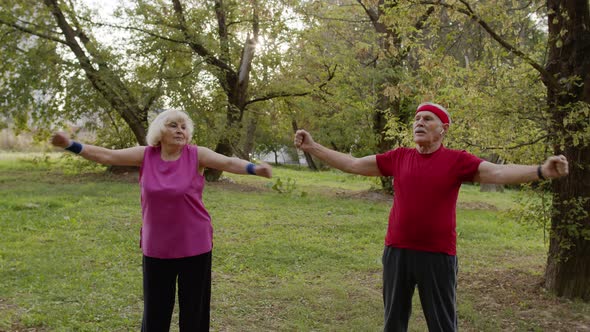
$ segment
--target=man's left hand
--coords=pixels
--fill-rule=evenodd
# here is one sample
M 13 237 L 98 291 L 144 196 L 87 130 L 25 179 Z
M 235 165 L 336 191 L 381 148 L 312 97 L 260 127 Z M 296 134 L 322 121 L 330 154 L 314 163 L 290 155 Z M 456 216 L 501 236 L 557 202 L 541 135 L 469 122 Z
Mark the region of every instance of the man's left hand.
M 548 179 L 552 179 L 562 177 L 568 175 L 569 171 L 568 166 L 568 161 L 564 155 L 560 155 L 554 156 L 548 158 L 542 166 L 541 170 L 544 177 Z

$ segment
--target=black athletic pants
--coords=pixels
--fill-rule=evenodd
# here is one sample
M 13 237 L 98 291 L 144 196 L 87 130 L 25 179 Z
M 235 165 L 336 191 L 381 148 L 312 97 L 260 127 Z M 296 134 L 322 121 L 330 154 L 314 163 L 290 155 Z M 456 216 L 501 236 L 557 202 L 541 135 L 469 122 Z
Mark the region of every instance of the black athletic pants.
M 424 315 L 430 332 L 439 331 L 457 331 L 456 294 L 458 263 L 456 256 L 452 256 L 445 254 L 395 248 L 386 246 L 383 255 L 383 282 L 384 316 L 385 320 L 384 331 L 388 332 L 395 331 L 407 331 L 412 307 L 412 299 L 415 288 L 417 285 Z
M 142 325 L 142 332 L 165 332 L 169 331 L 175 300 L 176 283 L 178 279 L 179 317 L 179 328 L 181 332 L 209 331 L 210 315 L 211 273 L 211 252 L 195 256 L 175 259 L 161 259 L 143 256 L 144 311 Z

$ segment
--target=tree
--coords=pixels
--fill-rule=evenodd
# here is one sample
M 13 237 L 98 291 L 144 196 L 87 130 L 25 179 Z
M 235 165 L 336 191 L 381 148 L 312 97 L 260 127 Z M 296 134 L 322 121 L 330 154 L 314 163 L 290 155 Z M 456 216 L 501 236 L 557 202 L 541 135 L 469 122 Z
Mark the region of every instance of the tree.
M 138 143 L 144 145 L 149 111 L 158 106 L 157 102 L 162 93 L 161 86 L 162 77 L 155 78 L 156 83 L 151 87 L 136 80 L 135 88 L 126 78 L 125 72 L 110 49 L 99 44 L 84 23 L 90 21 L 88 12 L 83 8 L 77 13 L 72 2 L 69 6 L 54 0 L 44 0 L 43 5 L 35 1 L 24 3 L 20 1 L 11 3 L 2 10 L 0 17 L 0 23 L 7 35 L 15 35 L 30 41 L 27 48 L 28 52 L 19 49 L 19 45 L 12 44 L 9 56 L 20 54 L 25 56 L 15 58 L 24 63 L 38 63 L 48 68 L 48 71 L 40 71 L 35 74 L 42 77 L 36 81 L 40 86 L 32 89 L 27 85 L 34 80 L 34 75 L 20 76 L 17 82 L 22 89 L 6 89 L 3 93 L 5 100 L 11 100 L 15 95 L 26 100 L 16 99 L 8 105 L 14 113 L 26 119 L 28 114 L 39 111 L 26 101 L 27 96 L 38 94 L 41 90 L 46 97 L 40 104 L 44 113 L 37 116 L 39 118 L 49 118 L 61 112 L 62 116 L 74 115 L 81 116 L 87 108 L 90 113 L 98 108 L 104 112 L 113 110 L 123 119 Z M 167 61 L 165 57 L 159 60 L 157 72 L 161 74 Z M 97 108 L 88 107 L 91 101 L 97 101 Z M 51 56 L 44 59 L 39 55 L 49 52 Z M 42 54 L 31 54 L 36 50 Z M 42 69 L 38 64 L 34 69 Z M 29 105 L 23 110 L 21 105 Z
M 392 20 L 388 22 L 385 14 L 399 5 L 398 1 L 390 1 L 380 0 L 376 2 L 374 7 L 369 6 L 369 1 L 357 0 L 358 4 L 363 8 L 378 36 L 377 44 L 379 47 L 372 63 L 377 68 L 384 73 L 376 83 L 379 88 L 377 92 L 377 100 L 373 117 L 373 130 L 377 138 L 377 152 L 382 153 L 401 145 L 404 139 L 387 134 L 391 133 L 390 129 L 392 119 L 397 123 L 408 123 L 412 113 L 405 111 L 409 108 L 404 106 L 404 96 L 398 93 L 390 93 L 394 91 L 400 91 L 399 86 L 404 77 L 401 73 L 410 68 L 403 63 L 408 59 L 413 41 L 413 33 L 409 34 L 402 33 L 403 26 Z M 413 25 L 414 31 L 420 31 L 423 27 L 424 23 L 434 11 L 434 7 L 429 7 L 418 17 L 405 16 L 406 21 Z M 381 177 L 382 186 L 387 192 L 393 193 L 392 179 L 388 177 Z
M 377 36 L 361 7 L 354 1 L 316 1 L 302 3 L 298 8 L 305 20 L 307 27 L 295 52 L 299 60 L 295 61 L 302 67 L 293 70 L 294 75 L 298 75 L 308 81 L 322 81 L 321 76 L 331 72 L 335 79 L 314 93 L 293 103 L 293 120 L 297 127 L 313 131 L 314 137 L 338 151 L 359 155 L 375 153 L 378 136 L 373 130 L 376 99 L 376 91 L 381 90 L 379 81 L 382 76 L 380 72 L 383 68 L 374 66 L 376 40 Z
M 586 50 L 590 43 L 590 9 L 587 1 L 564 0 L 549 0 L 545 2 L 528 2 L 521 8 L 528 9 L 529 14 L 536 11 L 540 4 L 545 4 L 545 11 L 536 14 L 546 17 L 548 24 L 547 46 L 548 54 L 544 63 L 517 47 L 488 22 L 493 16 L 484 14 L 489 12 L 479 11 L 477 4 L 464 1 L 454 3 L 426 1 L 417 1 L 423 5 L 438 5 L 457 13 L 461 13 L 480 26 L 494 40 L 511 54 L 523 60 L 537 72 L 546 89 L 546 111 L 548 115 L 548 129 L 547 136 L 555 154 L 564 154 L 570 162 L 570 175 L 563 179 L 552 182 L 551 189 L 553 194 L 551 224 L 551 237 L 545 277 L 545 287 L 559 296 L 590 300 L 590 128 L 588 120 L 590 112 L 590 56 Z
M 148 38 L 153 36 L 185 46 L 203 62 L 205 70 L 217 83 L 218 87 L 226 97 L 224 134 L 220 136 L 215 148 L 216 152 L 226 155 L 236 154 L 243 158 L 248 158 L 247 153 L 236 147 L 242 135 L 244 115 L 251 105 L 277 98 L 307 95 L 311 89 L 294 91 L 286 88 L 272 85 L 275 75 L 268 75 L 268 70 L 261 71 L 262 75 L 256 73 L 262 67 L 268 69 L 269 63 L 262 64 L 265 59 L 276 57 L 280 50 L 267 50 L 263 57 L 259 55 L 261 39 L 269 37 L 269 39 L 286 38 L 290 31 L 289 26 L 285 23 L 286 17 L 283 13 L 289 6 L 283 1 L 268 1 L 261 7 L 257 1 L 245 2 L 227 2 L 220 0 L 213 1 L 213 7 L 208 4 L 193 4 L 189 6 L 179 0 L 172 0 L 172 8 L 160 2 L 141 1 L 129 14 L 143 19 L 134 29 L 145 33 Z M 216 180 L 221 175 L 220 171 L 209 169 L 205 174 L 208 180 Z M 279 60 L 274 65 L 273 71 L 279 74 L 282 64 Z M 255 126 L 255 122 L 250 122 L 251 126 Z
M 139 144 L 145 144 L 145 133 L 150 112 L 167 106 L 180 106 L 193 115 L 207 140 L 216 140 L 216 152 L 228 155 L 235 154 L 246 159 L 248 152 L 237 146 L 245 130 L 248 150 L 252 148 L 256 121 L 243 129 L 242 121 L 249 106 L 272 99 L 310 94 L 310 85 L 290 90 L 291 85 L 283 80 L 278 84 L 273 84 L 285 64 L 281 58 L 293 35 L 286 21 L 289 4 L 284 1 L 267 2 L 261 7 L 257 1 L 198 3 L 175 0 L 169 5 L 158 1 L 140 1 L 134 4 L 128 4 L 118 11 L 118 17 L 127 23 L 117 24 L 93 21 L 93 16 L 76 2 L 60 3 L 56 0 L 46 0 L 44 9 L 32 0 L 27 7 L 16 1 L 0 13 L 0 25 L 9 32 L 30 35 L 44 40 L 55 55 L 52 61 L 41 60 L 49 67 L 56 64 L 63 66 L 55 74 L 59 79 L 45 82 L 44 88 L 55 88 L 52 95 L 58 95 L 47 114 L 47 118 L 76 114 L 89 119 L 99 118 L 113 123 L 114 128 L 119 129 L 121 117 Z M 122 52 L 113 47 L 102 46 L 91 34 L 91 27 L 118 30 L 128 35 Z M 14 104 L 15 114 L 30 114 L 34 106 L 23 109 Z M 207 169 L 206 175 L 209 180 L 218 179 L 220 172 Z M 280 48 L 264 47 L 264 41 L 271 41 Z M 22 78 L 20 87 L 27 87 L 27 80 Z M 88 109 L 88 105 L 94 105 L 88 113 L 78 109 Z M 7 91 L 5 100 L 14 100 Z

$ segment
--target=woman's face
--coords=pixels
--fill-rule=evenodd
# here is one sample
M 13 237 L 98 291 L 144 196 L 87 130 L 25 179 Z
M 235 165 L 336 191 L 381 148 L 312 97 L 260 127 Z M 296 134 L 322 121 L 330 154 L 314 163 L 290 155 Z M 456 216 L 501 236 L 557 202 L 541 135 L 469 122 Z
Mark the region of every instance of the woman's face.
M 181 120 L 171 120 L 166 123 L 164 131 L 162 132 L 161 141 L 161 145 L 165 145 L 169 146 L 176 145 L 185 145 L 188 141 L 188 137 L 187 126 L 185 122 Z

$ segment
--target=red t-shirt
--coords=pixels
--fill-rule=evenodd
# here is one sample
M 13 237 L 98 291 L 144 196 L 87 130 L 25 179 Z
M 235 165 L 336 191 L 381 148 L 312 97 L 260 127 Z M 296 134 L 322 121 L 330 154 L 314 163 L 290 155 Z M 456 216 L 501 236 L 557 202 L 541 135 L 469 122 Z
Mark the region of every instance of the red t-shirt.
M 385 245 L 400 248 L 432 252 L 440 252 L 452 255 L 456 255 L 456 203 L 460 187 L 463 182 L 472 181 L 480 164 L 483 160 L 464 151 L 448 149 L 442 146 L 438 150 L 430 154 L 421 154 L 414 148 L 398 148 L 376 156 L 377 165 L 381 173 L 385 176 L 393 176 L 394 194 L 394 202 L 390 213 Z

